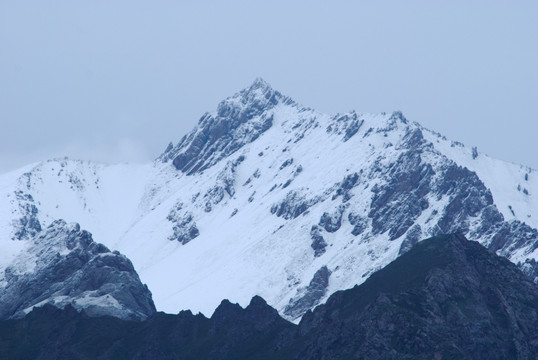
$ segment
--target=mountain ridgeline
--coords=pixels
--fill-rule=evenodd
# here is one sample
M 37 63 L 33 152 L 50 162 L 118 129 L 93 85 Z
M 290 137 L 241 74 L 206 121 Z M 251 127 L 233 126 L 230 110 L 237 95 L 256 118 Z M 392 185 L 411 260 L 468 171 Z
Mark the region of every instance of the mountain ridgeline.
M 211 318 L 184 311 L 175 316 L 159 313 L 142 322 L 132 322 L 109 317 L 91 318 L 68 307 L 62 310 L 49 306 L 36 309 L 23 319 L 0 321 L 0 357 L 23 359 L 87 359 L 303 359 L 533 359 L 538 357 L 538 287 L 512 263 L 460 235 L 444 235 L 422 241 L 390 264 L 373 274 L 362 285 L 332 294 L 326 303 L 305 314 L 298 325 L 286 321 L 260 297 L 254 297 L 245 309 L 226 300 L 222 301 Z
M 125 318 L 145 318 L 153 313 L 149 287 L 157 310 L 172 313 L 188 309 L 210 316 L 225 298 L 244 307 L 258 294 L 285 319 L 298 323 L 304 314 L 327 300 L 331 294 L 365 282 L 375 272 L 414 247 L 422 239 L 456 231 L 515 263 L 533 281 L 538 280 L 538 172 L 527 167 L 495 160 L 475 149 L 448 139 L 407 119 L 401 112 L 366 114 L 354 112 L 329 115 L 304 107 L 258 78 L 254 83 L 218 104 L 215 111 L 204 114 L 194 129 L 164 151 L 153 163 L 106 165 L 66 159 L 49 160 L 0 176 L 0 247 L 0 296 L 7 300 L 0 308 L 2 318 L 22 316 L 35 305 L 49 303 L 100 313 L 99 304 L 107 309 L 104 313 Z M 58 219 L 77 223 L 92 234 L 95 245 L 62 245 L 56 253 L 44 251 L 50 262 L 33 265 L 56 227 Z M 93 285 L 87 282 L 84 274 L 101 273 L 97 265 L 116 269 L 113 276 Z M 62 279 L 49 279 L 58 268 L 64 269 Z M 12 299 L 15 292 L 26 294 L 19 304 Z M 23 289 L 38 283 L 39 295 Z M 71 279 L 69 271 L 82 274 Z

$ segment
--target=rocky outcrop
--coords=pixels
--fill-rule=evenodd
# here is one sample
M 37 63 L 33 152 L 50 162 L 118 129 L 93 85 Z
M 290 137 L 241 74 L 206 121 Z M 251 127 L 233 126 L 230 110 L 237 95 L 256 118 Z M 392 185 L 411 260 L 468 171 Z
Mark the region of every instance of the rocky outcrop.
M 331 273 L 327 267 L 328 266 L 322 266 L 314 275 L 308 286 L 303 289 L 299 289 L 295 297 L 290 300 L 289 304 L 285 307 L 284 312 L 285 315 L 294 320 L 302 316 L 305 312 L 319 304 L 320 301 L 326 293 L 329 283 L 329 278 Z
M 68 224 L 62 220 L 57 220 L 31 240 L 32 243 L 27 250 L 19 255 L 0 275 L 0 318 L 6 319 L 23 317 L 35 307 L 51 304 L 62 308 L 69 304 L 78 310 L 83 310 L 90 316 L 108 315 L 124 319 L 141 320 L 153 314 L 155 310 L 150 291 L 142 284 L 129 259 L 117 252 L 112 252 L 103 245 L 94 242 L 90 233 L 80 229 L 78 224 Z
M 318 225 L 325 229 L 327 232 L 332 233 L 337 231 L 340 229 L 342 222 L 342 215 L 346 208 L 346 207 L 342 205 L 330 212 L 324 212 L 321 217 Z
M 324 254 L 326 251 L 327 244 L 323 237 L 321 233 L 321 229 L 316 225 L 314 225 L 311 229 L 310 236 L 311 234 L 311 241 L 312 239 L 311 247 L 314 251 L 314 257 L 318 257 Z
M 294 190 L 287 193 L 284 199 L 282 199 L 279 203 L 275 204 L 271 207 L 271 213 L 277 216 L 282 217 L 287 220 L 295 218 L 304 213 L 310 207 L 311 207 L 321 200 L 318 198 L 307 198 L 300 190 Z
M 342 196 L 342 202 L 346 202 L 350 200 L 351 196 L 352 196 L 351 191 L 356 185 L 359 178 L 359 173 L 354 173 L 349 175 L 345 176 L 341 183 L 339 183 L 336 191 L 333 196 L 333 200 L 337 198 L 338 196 Z
M 219 204 L 223 200 L 226 194 L 230 199 L 235 195 L 236 189 L 235 190 L 236 182 L 236 169 L 245 159 L 245 157 L 241 155 L 233 161 L 228 161 L 223 169 L 217 174 L 215 185 L 208 189 L 202 198 L 205 202 L 205 211 L 208 212 L 212 211 L 213 206 Z
M 353 136 L 357 133 L 362 126 L 365 120 L 359 118 L 359 116 L 356 112 L 352 112 L 348 114 L 339 114 L 333 117 L 332 122 L 326 129 L 327 133 L 332 134 L 344 135 L 343 140 L 345 142 L 349 140 Z
M 13 237 L 18 240 L 28 239 L 34 236 L 41 231 L 41 225 L 38 216 L 38 209 L 31 194 L 27 194 L 20 190 L 15 192 L 15 200 L 18 205 L 18 210 L 20 214 L 19 218 L 13 221 Z
M 434 172 L 432 166 L 422 160 L 420 151 L 415 150 L 402 153 L 394 164 L 387 169 L 386 175 L 389 180 L 383 185 L 379 186 L 375 185 L 372 190 L 373 194 L 369 215 L 372 220 L 372 231 L 373 235 L 388 232 L 390 240 L 395 240 L 404 234 L 413 225 L 416 220 L 429 205 L 428 197 Z
M 368 223 L 367 219 L 362 217 L 358 214 L 351 211 L 348 215 L 348 220 L 350 224 L 354 226 L 351 232 L 352 235 L 357 236 L 363 233 L 368 227 Z
M 167 238 L 173 241 L 177 241 L 183 244 L 186 244 L 195 238 L 199 236 L 200 233 L 195 221 L 191 212 L 187 211 L 183 211 L 183 203 L 179 202 L 181 203 L 176 204 L 167 217 L 167 218 L 173 225 L 172 230 L 172 234 Z

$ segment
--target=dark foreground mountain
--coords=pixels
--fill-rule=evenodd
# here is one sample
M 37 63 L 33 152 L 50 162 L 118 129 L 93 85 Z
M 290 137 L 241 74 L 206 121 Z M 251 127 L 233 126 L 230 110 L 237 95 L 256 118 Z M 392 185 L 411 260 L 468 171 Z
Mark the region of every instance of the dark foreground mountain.
M 298 358 L 323 359 L 345 358 L 376 359 L 536 359 L 538 355 L 538 287 L 519 271 L 517 267 L 504 258 L 498 257 L 478 244 L 459 235 L 449 235 L 432 238 L 416 245 L 412 250 L 369 278 L 362 286 L 336 293 L 323 305 L 303 317 L 299 327 L 299 333 L 311 341 L 302 347 Z
M 36 309 L 23 319 L 0 322 L 0 358 L 7 359 L 259 359 L 538 359 L 538 288 L 513 264 L 460 235 L 446 235 L 425 240 L 353 289 L 337 292 L 325 304 L 306 314 L 298 326 L 288 322 L 258 296 L 245 309 L 224 300 L 210 319 L 187 311 L 174 315 L 159 313 L 143 322 L 132 322 L 110 317 L 91 318 L 68 307 L 62 310 L 49 306 Z

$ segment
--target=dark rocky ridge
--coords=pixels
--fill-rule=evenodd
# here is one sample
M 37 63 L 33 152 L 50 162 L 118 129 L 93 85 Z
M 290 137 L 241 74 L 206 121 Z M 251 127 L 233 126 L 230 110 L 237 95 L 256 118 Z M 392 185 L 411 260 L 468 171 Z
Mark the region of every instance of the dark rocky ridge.
M 23 359 L 91 358 L 100 359 L 380 359 L 535 359 L 538 355 L 538 288 L 509 261 L 490 252 L 476 242 L 468 241 L 460 235 L 444 235 L 423 241 L 371 277 L 362 285 L 333 294 L 326 303 L 307 313 L 297 326 L 285 321 L 258 296 L 245 309 L 224 300 L 210 319 L 186 311 L 176 315 L 156 314 L 145 322 L 131 323 L 108 317 L 90 318 L 69 308 L 63 310 L 47 307 L 36 309 L 24 319 L 0 322 L 0 357 Z
M 49 306 L 36 309 L 23 319 L 17 320 L 0 321 L 0 359 L 71 359 L 176 359 L 189 360 L 212 359 L 272 359 L 279 346 L 289 343 L 288 335 L 292 335 L 295 326 L 279 317 L 278 313 L 266 304 L 262 298 L 254 297 L 248 307 L 244 308 L 224 300 L 209 320 L 201 314 L 194 315 L 189 311 L 184 311 L 176 315 L 158 313 L 143 322 L 132 322 L 110 317 L 92 318 L 83 313 L 79 313 L 69 306 L 62 310 Z
M 519 271 L 514 264 L 485 250 L 480 244 L 467 240 L 460 235 L 438 236 L 419 243 L 411 250 L 372 276 L 363 284 L 350 290 L 334 293 L 328 301 L 303 317 L 299 329 L 301 335 L 314 341 L 302 349 L 297 358 L 312 359 L 356 358 L 366 359 L 529 359 L 538 357 L 538 287 Z
M 61 308 L 69 304 L 79 310 L 84 309 L 89 316 L 109 315 L 125 319 L 142 320 L 156 312 L 149 289 L 140 280 L 129 259 L 117 252 L 112 252 L 102 244 L 94 242 L 90 233 L 80 229 L 79 224 L 67 224 L 62 220 L 57 220 L 31 240 L 33 244 L 10 265 L 6 268 L 2 277 L 4 283 L 0 288 L 0 319 L 21 318 L 35 306 L 39 306 L 50 303 Z

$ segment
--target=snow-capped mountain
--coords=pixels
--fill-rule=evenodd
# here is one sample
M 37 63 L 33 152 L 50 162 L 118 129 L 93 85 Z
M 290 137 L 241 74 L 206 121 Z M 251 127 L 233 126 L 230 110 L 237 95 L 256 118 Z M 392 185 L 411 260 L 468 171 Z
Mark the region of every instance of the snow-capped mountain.
M 176 144 L 170 144 L 154 163 L 143 165 L 105 165 L 65 159 L 52 160 L 28 166 L 0 177 L 0 247 L 0 273 L 4 271 L 48 225 L 57 219 L 76 222 L 93 234 L 95 240 L 123 253 L 131 260 L 141 279 L 152 292 L 157 309 L 169 312 L 189 309 L 210 315 L 224 297 L 245 306 L 254 295 L 260 295 L 288 319 L 296 319 L 336 291 L 354 286 L 410 248 L 421 239 L 441 233 L 459 232 L 517 263 L 531 278 L 538 278 L 538 236 L 538 172 L 527 167 L 496 160 L 408 120 L 400 112 L 375 114 L 347 113 L 330 116 L 299 105 L 258 78 L 252 85 L 220 103 L 215 112 L 204 114 L 196 127 Z

